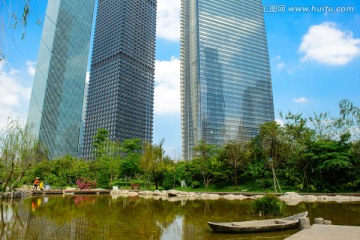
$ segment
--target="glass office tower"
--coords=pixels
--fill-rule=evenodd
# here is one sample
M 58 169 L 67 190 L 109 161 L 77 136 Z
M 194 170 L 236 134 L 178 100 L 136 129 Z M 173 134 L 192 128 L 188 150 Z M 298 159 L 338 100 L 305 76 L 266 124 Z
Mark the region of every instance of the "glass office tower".
M 231 140 L 245 141 L 255 136 L 258 132 L 259 125 L 265 122 L 274 120 L 272 89 L 267 43 L 261 0 L 248 1 L 244 0 L 181 0 L 181 99 L 183 159 L 189 159 L 193 157 L 192 150 L 196 143 L 203 138 L 208 144 L 222 145 Z
M 27 122 L 32 128 L 33 133 L 48 150 L 50 159 L 63 156 L 67 154 L 77 157 L 79 153 L 79 138 L 82 114 L 83 98 L 87 67 L 92 24 L 94 7 L 94 0 L 49 0 L 48 3 L 39 50 L 29 109 Z
M 156 0 L 100 0 L 98 4 L 90 77 L 85 123 L 85 132 L 83 148 L 83 157 L 90 160 L 94 157 L 93 137 L 99 128 L 108 129 L 110 141 L 121 141 L 132 138 L 138 138 L 148 142 L 152 142 L 153 114 L 154 90 L 155 47 L 156 29 Z

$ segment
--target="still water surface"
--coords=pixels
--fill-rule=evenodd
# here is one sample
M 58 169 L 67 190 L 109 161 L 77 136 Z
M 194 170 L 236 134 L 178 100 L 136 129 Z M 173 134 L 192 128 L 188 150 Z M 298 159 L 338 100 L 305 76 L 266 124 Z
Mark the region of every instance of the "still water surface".
M 259 219 L 250 213 L 252 201 L 208 200 L 187 200 L 172 202 L 173 201 L 138 198 L 123 198 L 113 199 L 109 196 L 76 195 L 62 197 L 58 196 L 42 197 L 37 197 L 20 200 L 2 201 L 1 206 L 0 233 L 1 239 L 122 239 L 147 239 L 158 240 L 195 239 L 218 240 L 223 239 L 227 240 L 240 239 L 283 239 L 297 232 L 297 230 L 284 231 L 280 232 L 255 234 L 214 234 L 207 225 L 207 221 L 239 221 Z M 288 215 L 290 215 L 307 210 L 311 221 L 316 217 L 332 220 L 333 224 L 360 226 L 360 203 L 302 203 L 295 206 L 283 205 Z

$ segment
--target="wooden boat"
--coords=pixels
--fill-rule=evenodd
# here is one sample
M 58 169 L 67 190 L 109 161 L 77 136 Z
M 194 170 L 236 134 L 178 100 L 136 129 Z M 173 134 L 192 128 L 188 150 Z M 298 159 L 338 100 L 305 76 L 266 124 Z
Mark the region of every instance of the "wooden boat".
M 308 211 L 291 216 L 283 218 L 273 219 L 261 220 L 257 220 L 237 222 L 218 222 L 220 223 L 212 222 L 207 222 L 214 232 L 231 233 L 248 233 L 261 232 L 278 231 L 282 230 L 293 229 L 299 227 L 300 222 L 299 220 L 307 216 Z

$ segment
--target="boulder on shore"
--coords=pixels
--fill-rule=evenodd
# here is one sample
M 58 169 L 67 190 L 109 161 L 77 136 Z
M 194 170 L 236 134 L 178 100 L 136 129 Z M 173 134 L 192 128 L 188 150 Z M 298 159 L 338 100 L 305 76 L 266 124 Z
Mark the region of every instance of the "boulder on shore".
M 21 198 L 25 198 L 27 194 L 25 193 L 27 192 L 21 191 L 17 191 L 13 192 L 0 192 L 0 199 L 6 199 Z

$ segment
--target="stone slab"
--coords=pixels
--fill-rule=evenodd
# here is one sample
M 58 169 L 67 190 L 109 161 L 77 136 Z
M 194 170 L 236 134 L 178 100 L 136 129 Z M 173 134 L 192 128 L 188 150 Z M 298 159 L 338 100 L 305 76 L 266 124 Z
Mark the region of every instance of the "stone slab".
M 335 225 L 331 225 L 313 224 L 310 229 L 305 229 L 295 234 L 290 237 L 286 238 L 286 240 L 308 240 L 312 239 L 321 240 L 359 240 L 360 238 L 360 227 L 358 226 L 351 226 Z

